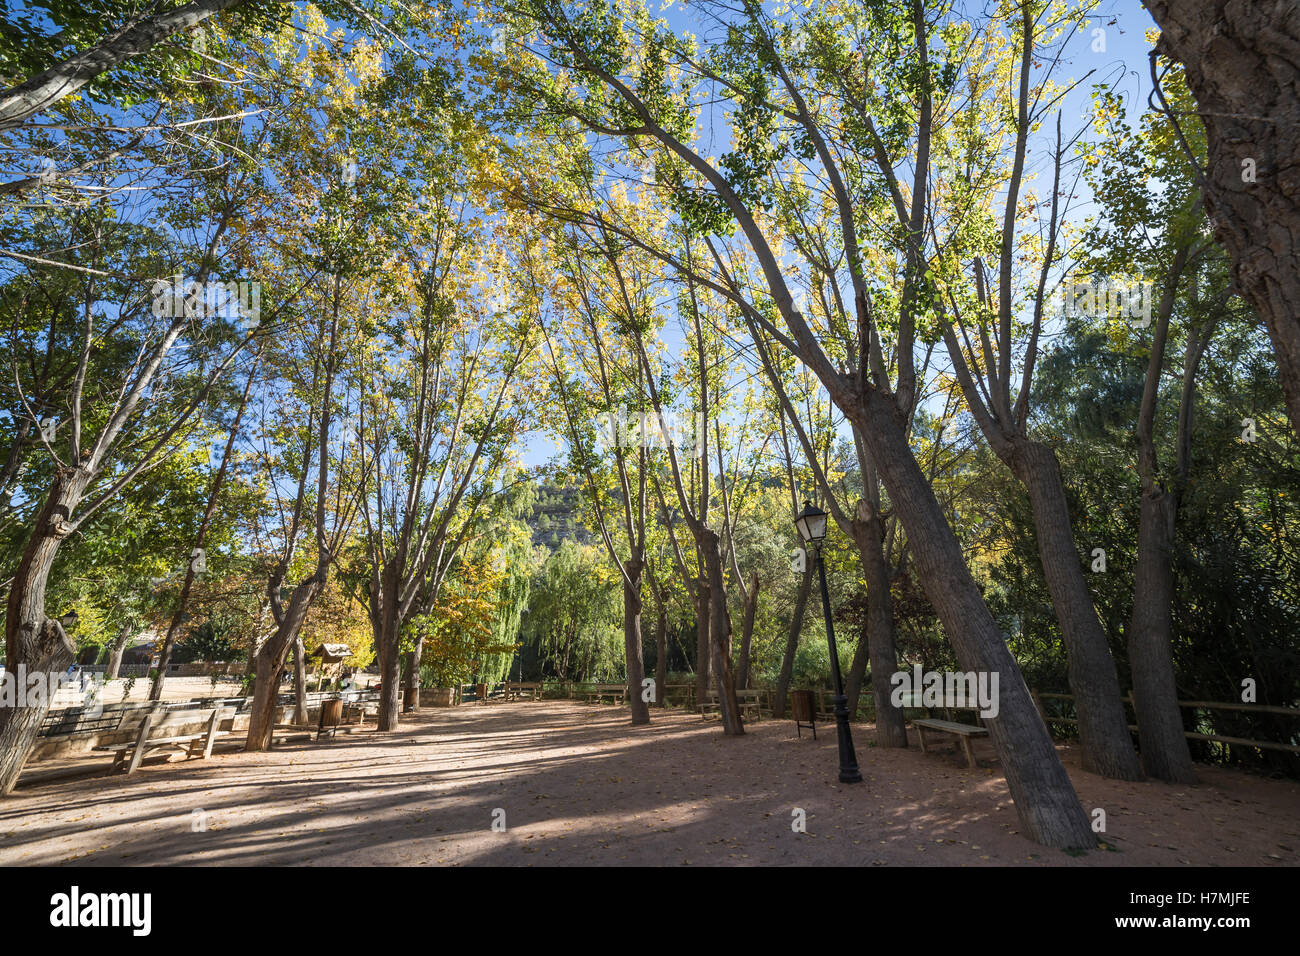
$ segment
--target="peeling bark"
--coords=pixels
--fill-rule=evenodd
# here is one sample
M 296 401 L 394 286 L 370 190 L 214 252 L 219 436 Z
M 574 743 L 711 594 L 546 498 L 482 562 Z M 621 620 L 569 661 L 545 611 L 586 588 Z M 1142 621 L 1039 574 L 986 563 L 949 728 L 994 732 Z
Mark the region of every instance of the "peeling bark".
M 1208 157 L 1202 184 L 1206 209 L 1218 238 L 1230 252 L 1236 288 L 1261 314 L 1272 341 L 1292 428 L 1300 435 L 1300 10 L 1292 0 L 1145 0 L 1145 4 L 1162 31 L 1156 50 L 1183 64 L 1189 89 L 1196 98 L 1206 130 Z M 1250 167 L 1255 181 L 1247 181 Z

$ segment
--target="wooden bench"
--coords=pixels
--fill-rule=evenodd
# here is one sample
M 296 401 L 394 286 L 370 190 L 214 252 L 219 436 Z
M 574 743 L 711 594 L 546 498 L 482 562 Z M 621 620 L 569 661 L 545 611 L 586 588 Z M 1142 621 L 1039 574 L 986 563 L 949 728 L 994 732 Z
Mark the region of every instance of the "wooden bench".
M 739 690 L 735 692 L 739 708 L 743 719 L 752 719 L 757 722 L 761 720 L 761 691 L 752 689 L 750 690 Z M 707 698 L 700 708 L 702 717 L 715 711 L 721 714 L 721 706 L 717 690 L 708 692 Z
M 229 732 L 217 730 L 224 710 L 219 707 L 199 710 L 175 710 L 163 712 L 151 712 L 145 715 L 135 742 L 97 747 L 95 751 L 110 752 L 115 755 L 110 772 L 115 772 L 126 765 L 126 774 L 133 774 L 148 753 L 164 750 L 175 750 L 185 754 L 187 759 L 198 754 L 202 760 L 210 757 L 217 737 L 227 736 Z M 206 723 L 206 728 L 198 732 L 177 733 L 175 729 L 200 722 Z
M 974 769 L 977 765 L 971 742 L 972 738 L 987 736 L 988 732 L 986 728 L 944 720 L 924 718 L 914 720 L 913 724 L 918 730 L 922 753 L 927 752 L 926 730 L 956 735 L 960 740 L 970 767 Z
M 627 695 L 627 684 L 595 684 L 592 689 L 586 692 L 586 702 L 591 703 L 603 703 L 605 698 L 609 698 L 612 704 L 617 705 L 623 703 Z
M 380 707 L 379 701 L 361 699 L 356 701 L 345 701 L 342 723 L 343 726 L 364 724 L 367 718 L 372 716 L 377 718 Z
M 520 700 L 525 696 L 533 700 L 541 700 L 542 688 L 542 682 L 506 682 L 505 686 L 505 701 Z

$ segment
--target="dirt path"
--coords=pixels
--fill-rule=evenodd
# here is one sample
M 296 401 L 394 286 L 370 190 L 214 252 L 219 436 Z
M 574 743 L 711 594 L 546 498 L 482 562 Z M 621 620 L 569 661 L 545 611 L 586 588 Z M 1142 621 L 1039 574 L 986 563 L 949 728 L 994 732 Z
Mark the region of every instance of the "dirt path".
M 796 739 L 791 721 L 754 723 L 743 738 L 725 739 L 717 723 L 681 713 L 656 714 L 650 727 L 630 728 L 625 710 L 558 702 L 518 702 L 422 711 L 392 735 L 364 733 L 283 747 L 271 754 L 224 753 L 211 759 L 144 767 L 131 777 L 95 777 L 33 787 L 0 801 L 0 864 L 489 864 L 502 865 L 593 864 L 1112 865 L 1296 865 L 1300 860 L 1300 785 L 1200 766 L 1198 786 L 1117 783 L 1081 772 L 1068 747 L 1061 752 L 1085 807 L 1106 809 L 1108 850 L 1075 857 L 1037 846 L 1019 835 L 1016 815 L 987 741 L 976 745 L 981 768 L 969 771 L 958 754 L 912 750 L 883 752 L 870 746 L 870 725 L 854 727 L 865 783 L 850 787 L 837 783 L 834 727 L 822 726 L 819 740 Z M 791 830 L 796 807 L 806 812 L 806 833 Z M 492 830 L 495 810 L 504 811 L 505 832 Z

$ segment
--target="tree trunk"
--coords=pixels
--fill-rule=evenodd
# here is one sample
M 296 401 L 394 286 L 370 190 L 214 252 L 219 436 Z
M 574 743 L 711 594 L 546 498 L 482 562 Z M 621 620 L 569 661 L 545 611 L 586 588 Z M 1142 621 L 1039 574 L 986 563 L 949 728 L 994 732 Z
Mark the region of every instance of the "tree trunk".
M 422 665 L 423 646 L 425 637 L 422 627 L 417 634 L 414 648 L 410 655 L 405 685 L 408 690 L 414 690 L 408 713 L 419 712 L 420 669 Z
M 192 585 L 194 573 L 192 563 L 187 571 L 176 611 L 170 621 L 159 656 L 157 671 L 151 685 L 148 698 L 151 702 L 161 700 L 165 679 L 180 630 L 182 616 L 184 615 Z
M 275 722 L 278 692 L 283 666 L 283 661 L 277 666 L 273 656 L 264 657 L 260 649 L 255 658 L 254 698 L 250 711 L 250 723 L 245 745 L 246 751 L 263 751 L 270 748 Z M 270 637 L 263 645 L 263 650 L 275 639 Z
M 1065 491 L 1056 457 L 1047 446 L 1021 438 L 1013 443 L 1007 462 L 1027 491 L 1033 511 L 1040 561 L 1066 648 L 1069 684 L 1076 704 L 1083 769 L 1112 779 L 1141 780 L 1142 772 L 1127 725 L 1115 666 L 1106 637 L 1085 580 L 1081 560 L 1076 549 Z
M 889 396 L 869 388 L 856 408 L 847 402 L 881 475 L 893 506 L 907 534 L 918 575 L 964 670 L 999 674 L 998 715 L 985 720 L 1014 801 L 1023 832 L 1038 843 L 1058 848 L 1093 848 L 1097 840 L 1018 667 L 967 566 L 959 544 L 909 446 Z
M 858 720 L 862 684 L 865 678 L 870 660 L 870 621 L 864 621 L 860 629 L 859 638 L 855 647 L 854 654 L 845 681 L 845 692 L 847 707 L 851 720 Z
M 378 655 L 382 688 L 377 719 L 377 732 L 395 731 L 400 723 L 402 682 L 400 646 L 402 621 L 399 602 L 402 577 L 405 561 L 399 554 L 385 566 L 377 582 L 373 583 L 370 599 L 370 616 L 375 647 Z
M 811 588 L 811 564 L 805 568 L 798 592 L 778 681 L 773 710 L 775 719 L 784 719 L 786 714 L 787 698 L 805 610 Z
M 1145 4 L 1162 31 L 1157 50 L 1184 64 L 1187 84 L 1197 101 L 1206 131 L 1208 155 L 1203 184 L 1205 206 L 1218 238 L 1230 252 L 1237 288 L 1262 316 L 1270 334 L 1292 428 L 1300 435 L 1300 112 L 1300 23 L 1293 2 L 1241 2 L 1237 0 L 1145 0 Z
M 320 570 L 321 578 L 308 580 L 295 588 L 275 632 L 265 640 L 254 656 L 255 675 L 254 686 L 254 699 L 250 713 L 250 722 L 245 747 L 246 751 L 262 751 L 270 748 L 274 727 L 280 683 L 290 648 L 294 647 L 311 605 L 323 584 L 323 569 Z
M 1196 371 L 1206 344 L 1196 324 L 1188 323 L 1178 420 L 1176 462 L 1172 476 L 1162 475 L 1154 435 L 1154 424 L 1163 373 L 1170 320 L 1174 310 L 1179 280 L 1189 257 L 1188 246 L 1179 246 L 1166 279 L 1153 334 L 1143 395 L 1136 426 L 1137 468 L 1142 486 L 1133 607 L 1127 637 L 1135 708 L 1139 726 L 1140 754 L 1143 770 L 1152 777 L 1178 783 L 1195 783 L 1195 774 L 1178 704 L 1171 645 L 1174 583 L 1170 553 L 1174 544 L 1179 498 L 1188 478 Z
M 301 726 L 309 724 L 309 718 L 306 700 L 307 687 L 306 672 L 305 649 L 300 632 L 294 639 L 294 676 L 295 706 L 293 723 Z
M 706 701 L 709 686 L 710 664 L 712 653 L 709 634 L 710 620 L 710 598 L 706 580 L 702 577 L 697 584 L 695 606 L 696 610 L 697 640 L 696 687 L 696 703 L 698 708 Z
M 884 523 L 877 511 L 870 511 L 861 504 L 853 522 L 854 536 L 862 562 L 867 585 L 868 610 L 866 628 L 853 660 L 846 690 L 850 718 L 857 716 L 865 664 L 870 663 L 875 714 L 876 742 L 879 747 L 904 748 L 908 745 L 903 711 L 893 706 L 891 677 L 898 669 L 889 569 L 884 550 Z
M 657 657 L 656 664 L 656 689 L 659 706 L 666 707 L 666 686 L 668 671 L 667 609 L 660 594 L 657 601 L 656 642 Z
M 43 673 L 48 693 L 29 695 L 24 687 L 16 686 L 15 706 L 0 708 L 0 795 L 10 794 L 27 760 L 48 710 L 53 688 L 75 655 L 75 649 L 58 621 L 45 616 L 45 600 L 48 578 L 65 533 L 60 530 L 80 501 L 91 476 L 88 471 L 80 468 L 56 472 L 53 486 L 35 522 L 34 529 L 14 575 L 6 610 L 6 668 L 17 680 L 20 663 L 29 678 Z
M 259 614 L 259 627 L 250 637 L 246 660 L 245 675 L 255 674 L 256 670 L 256 661 L 257 653 L 261 645 L 259 639 L 263 618 Z
M 395 731 L 399 725 L 401 705 L 401 673 L 398 641 L 386 634 L 380 644 L 380 658 L 382 689 L 376 730 L 383 732 Z
M 1171 614 L 1174 584 L 1169 554 L 1174 538 L 1176 508 L 1173 494 L 1158 489 L 1154 494 L 1143 494 L 1141 499 L 1137 565 L 1135 571 L 1133 609 L 1128 632 L 1128 650 L 1133 682 L 1134 705 L 1138 722 L 1142 768 L 1149 776 L 1170 782 L 1194 783 L 1196 778 L 1177 702 L 1177 691 L 1170 652 Z
M 130 625 L 125 625 L 110 647 L 109 654 L 106 664 L 105 681 L 112 681 L 118 678 L 125 647 L 132 634 L 132 629 Z
M 641 595 L 644 563 L 642 557 L 634 547 L 631 557 L 623 564 L 627 577 L 623 580 L 625 656 L 629 703 L 631 711 L 631 721 L 634 726 L 650 723 L 649 705 L 643 698 L 644 669 L 642 647 L 641 623 L 643 602 Z M 662 688 L 656 687 L 656 693 L 662 693 Z
M 737 698 L 731 654 L 731 622 L 727 602 L 720 546 L 717 533 L 705 527 L 698 534 L 697 542 L 704 559 L 710 599 L 709 606 L 709 630 L 714 666 L 714 682 L 719 701 L 724 733 L 730 735 L 744 734 L 743 722 Z
M 39 657 L 33 659 L 26 669 L 26 684 L 33 676 L 44 675 L 46 692 L 29 700 L 24 686 L 15 686 L 17 698 L 14 707 L 0 710 L 0 796 L 10 794 L 24 766 L 49 708 L 49 703 L 62 675 L 75 656 L 75 650 L 57 621 L 46 619 L 40 645 L 48 650 Z
M 749 689 L 752 646 L 752 637 L 760 584 L 757 572 L 751 571 L 749 587 L 745 596 L 743 611 L 741 652 L 737 675 L 737 688 L 742 689 Z

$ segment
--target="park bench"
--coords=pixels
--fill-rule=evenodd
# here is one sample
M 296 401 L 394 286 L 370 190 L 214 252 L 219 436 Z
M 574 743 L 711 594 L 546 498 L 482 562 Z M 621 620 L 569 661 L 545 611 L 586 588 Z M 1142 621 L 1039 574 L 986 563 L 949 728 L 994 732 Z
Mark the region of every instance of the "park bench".
M 738 705 L 741 711 L 742 718 L 757 721 L 761 720 L 761 694 L 759 690 L 752 689 L 735 691 Z M 700 706 L 702 717 L 715 711 L 721 714 L 721 707 L 718 692 L 714 690 L 708 692 L 706 701 Z
M 538 682 L 506 682 L 505 687 L 505 699 L 508 701 L 521 699 L 526 696 L 533 700 L 541 700 L 542 684 Z
M 603 703 L 605 698 L 609 698 L 612 704 L 620 704 L 625 700 L 627 693 L 627 686 L 623 684 L 595 684 L 586 694 L 587 703 Z
M 356 700 L 345 700 L 342 725 L 364 724 L 368 717 L 378 717 L 380 706 L 378 699 L 369 699 L 364 698 Z
M 135 742 L 93 748 L 115 754 L 111 769 L 114 773 L 125 765 L 127 775 L 134 773 L 147 753 L 165 750 L 174 750 L 184 753 L 187 759 L 198 754 L 203 759 L 210 757 L 217 737 L 228 736 L 228 732 L 218 730 L 223 708 L 176 710 L 160 713 L 152 712 L 145 715 Z M 207 723 L 203 731 L 178 733 L 176 729 L 201 722 Z
M 989 732 L 984 728 L 945 720 L 925 718 L 913 720 L 913 724 L 918 730 L 922 753 L 926 752 L 926 730 L 942 733 L 952 734 L 960 739 L 970 767 L 973 768 L 977 766 L 971 742 L 972 738 L 987 736 Z

